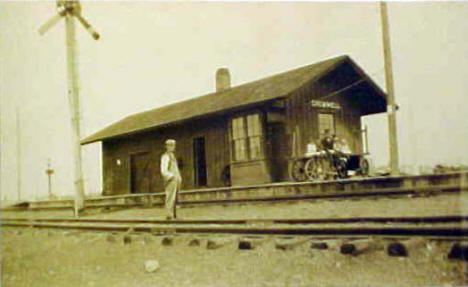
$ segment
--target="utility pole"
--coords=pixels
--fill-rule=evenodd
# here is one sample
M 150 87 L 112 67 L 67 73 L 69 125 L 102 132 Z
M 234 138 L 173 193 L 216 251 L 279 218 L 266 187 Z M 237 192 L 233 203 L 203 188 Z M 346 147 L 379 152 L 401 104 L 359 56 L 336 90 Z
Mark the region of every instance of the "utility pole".
M 393 74 L 391 50 L 387 6 L 386 2 L 380 2 L 380 7 L 382 26 L 382 32 L 383 44 L 385 67 L 385 74 L 387 94 L 387 106 L 388 124 L 390 161 L 391 175 L 399 175 L 399 164 L 398 143 L 397 139 L 396 112 L 396 106 L 394 96 L 394 89 Z
M 21 145 L 20 116 L 19 108 L 17 105 L 16 110 L 16 127 L 17 131 L 16 135 L 17 141 L 17 191 L 18 201 L 21 201 L 21 176 L 22 172 L 21 171 L 22 167 L 21 162 L 22 164 L 22 152 Z
M 73 154 L 74 160 L 74 185 L 75 189 L 74 212 L 77 218 L 84 209 L 84 195 L 85 197 L 84 183 L 82 170 L 80 134 L 80 120 L 81 122 L 78 78 L 75 27 L 75 16 L 96 41 L 101 37 L 82 16 L 80 3 L 76 0 L 66 0 L 64 1 L 57 1 L 57 14 L 50 19 L 39 28 L 39 33 L 43 34 L 54 25 L 63 17 L 65 17 L 66 45 L 67 59 L 68 92 L 68 96 L 71 115 Z
M 48 177 L 48 191 L 49 199 L 52 199 L 52 188 L 51 177 L 55 170 L 51 169 L 50 159 L 48 159 L 46 173 Z

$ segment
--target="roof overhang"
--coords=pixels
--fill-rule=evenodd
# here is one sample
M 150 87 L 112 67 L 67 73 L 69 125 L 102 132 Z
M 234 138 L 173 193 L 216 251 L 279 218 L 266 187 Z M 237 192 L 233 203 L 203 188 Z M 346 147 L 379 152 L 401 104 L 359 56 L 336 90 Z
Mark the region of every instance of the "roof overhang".
M 350 58 L 348 59 L 335 68 L 335 69 L 332 73 L 323 76 L 323 80 L 330 78 L 340 78 L 339 84 L 334 83 L 338 88 L 320 97 L 319 100 L 332 100 L 338 98 L 344 99 L 353 106 L 360 111 L 361 116 L 386 112 L 387 110 L 387 96 L 379 86 Z

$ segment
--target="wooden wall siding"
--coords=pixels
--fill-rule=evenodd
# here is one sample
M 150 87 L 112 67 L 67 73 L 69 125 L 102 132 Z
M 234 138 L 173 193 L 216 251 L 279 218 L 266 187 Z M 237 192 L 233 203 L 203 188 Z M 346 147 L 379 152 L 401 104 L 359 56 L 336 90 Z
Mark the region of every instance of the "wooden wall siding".
M 150 161 L 149 170 L 152 192 L 161 192 L 163 189 L 163 181 L 160 172 L 160 158 L 165 149 L 165 139 L 172 138 L 177 141 L 177 149 L 176 153 L 179 163 L 184 189 L 194 188 L 194 170 L 193 139 L 199 137 L 205 137 L 206 162 L 207 166 L 207 185 L 211 187 L 224 185 L 221 178 L 221 173 L 225 165 L 229 164 L 229 148 L 227 140 L 227 120 L 223 117 L 218 117 L 210 120 L 198 121 L 193 121 L 188 124 L 170 128 L 161 129 L 137 135 L 133 135 L 127 138 L 117 139 L 104 142 L 103 146 L 104 194 L 121 194 L 130 192 L 130 155 L 136 153 L 145 152 L 149 152 Z M 118 158 L 121 162 L 120 167 L 116 163 Z
M 311 107 L 310 101 L 314 99 L 319 99 L 328 95 L 346 86 L 351 82 L 349 78 L 344 78 L 341 84 L 335 76 L 332 81 L 325 79 L 321 79 L 313 84 L 307 85 L 295 91 L 292 95 L 285 99 L 287 126 L 288 155 L 292 157 L 292 141 L 294 132 L 297 125 L 299 132 L 297 136 L 298 144 L 298 155 L 305 154 L 307 145 L 312 140 L 319 141 L 318 126 L 318 114 L 321 112 L 330 112 L 335 114 L 335 128 L 338 136 L 345 138 L 353 152 L 357 153 L 361 152 L 361 136 L 360 131 L 361 127 L 360 114 L 359 108 L 355 104 L 348 101 L 345 94 L 339 97 L 330 97 L 325 100 L 337 102 L 342 106 L 341 110 L 319 109 Z
M 349 146 L 354 153 L 361 153 L 361 125 L 360 116 L 355 114 L 349 113 L 339 113 L 339 116 L 336 117 L 336 121 L 337 134 L 342 137 L 346 140 Z
M 107 142 L 103 142 L 102 145 L 102 149 L 103 179 L 102 177 L 103 183 L 102 181 L 103 192 L 102 190 L 103 195 L 108 195 L 112 194 L 112 189 L 113 189 L 112 185 L 113 181 L 113 164 L 115 164 L 113 160 L 113 158 L 111 154 L 111 146 Z

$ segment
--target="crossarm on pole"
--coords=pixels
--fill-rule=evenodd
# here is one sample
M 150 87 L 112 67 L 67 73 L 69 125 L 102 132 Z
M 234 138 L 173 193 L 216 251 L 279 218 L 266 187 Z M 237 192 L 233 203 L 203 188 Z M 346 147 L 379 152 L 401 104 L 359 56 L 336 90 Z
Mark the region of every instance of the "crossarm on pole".
M 51 28 L 60 21 L 63 16 L 65 16 L 65 12 L 64 11 L 57 14 L 52 17 L 42 25 L 40 27 L 38 30 L 39 34 L 42 35 L 44 34 Z
M 93 28 L 85 18 L 80 14 L 74 14 L 77 18 L 79 21 L 84 27 L 92 36 L 95 40 L 97 40 L 101 37 L 100 36 Z

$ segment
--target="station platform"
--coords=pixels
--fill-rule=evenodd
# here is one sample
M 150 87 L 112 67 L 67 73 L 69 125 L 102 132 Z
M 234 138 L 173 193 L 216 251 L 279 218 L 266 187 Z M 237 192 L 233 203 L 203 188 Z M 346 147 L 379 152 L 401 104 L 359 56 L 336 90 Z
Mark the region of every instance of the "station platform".
M 178 205 L 182 207 L 215 205 L 224 206 L 232 203 L 237 204 L 257 203 L 261 204 L 307 200 L 330 199 L 389 196 L 422 195 L 429 193 L 456 193 L 468 191 L 468 172 L 449 173 L 411 176 L 353 178 L 340 180 L 311 182 L 286 182 L 246 186 L 237 186 L 180 191 L 178 197 Z M 85 204 L 86 208 L 97 209 L 147 207 L 163 207 L 165 195 L 162 191 L 158 193 L 131 194 L 104 196 L 95 197 L 86 199 Z M 29 201 L 2 209 L 2 211 L 39 210 L 57 210 L 66 209 L 71 210 L 73 206 L 73 200 L 46 200 L 42 201 Z
M 369 217 L 381 217 L 456 216 L 468 216 L 468 192 L 461 193 L 449 193 L 431 194 L 413 197 L 414 196 L 381 197 L 323 200 L 307 200 L 283 202 L 275 204 L 260 202 L 255 204 L 245 203 L 221 205 L 202 205 L 178 206 L 177 211 L 178 219 L 198 219 L 202 220 L 211 219 L 279 219 L 283 218 L 287 219 L 340 218 Z M 103 212 L 93 208 L 83 217 L 109 219 L 132 219 L 136 218 L 155 219 L 165 219 L 166 215 L 164 208 L 157 206 L 150 207 L 131 207 L 123 209 L 112 210 L 112 212 Z M 5 212 L 1 215 L 2 219 L 13 218 L 74 218 L 73 209 L 53 209 L 29 210 Z

